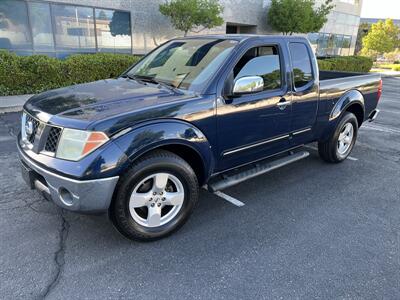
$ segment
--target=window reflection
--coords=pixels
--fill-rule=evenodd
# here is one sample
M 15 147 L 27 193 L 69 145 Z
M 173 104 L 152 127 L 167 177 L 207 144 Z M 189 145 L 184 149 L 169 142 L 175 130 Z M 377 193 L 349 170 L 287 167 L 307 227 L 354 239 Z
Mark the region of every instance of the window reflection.
M 335 34 L 323 33 L 311 33 L 307 35 L 310 42 L 313 50 L 317 56 L 335 56 L 340 55 L 345 56 L 350 55 L 350 49 L 352 37 L 348 35 Z
M 281 87 L 281 76 L 280 61 L 278 51 L 276 47 L 272 46 L 266 46 L 262 47 L 256 47 L 248 50 L 239 61 L 236 65 L 234 69 L 234 76 L 235 80 L 247 76 L 261 76 L 264 80 L 264 90 L 268 90 L 277 89 Z
M 45 3 L 29 2 L 29 10 L 33 41 L 34 49 L 41 51 L 54 51 L 54 44 L 52 28 L 50 12 L 50 8 L 49 4 Z
M 290 53 L 292 61 L 293 69 L 294 80 L 294 84 L 296 88 L 300 88 L 308 84 L 313 78 L 311 63 L 310 57 L 308 53 L 307 49 L 305 45 L 301 43 L 290 43 Z
M 70 6 L 66 5 L 60 5 L 52 5 L 53 15 L 53 19 L 55 31 L 56 48 L 60 50 L 94 52 L 95 48 L 94 22 L 93 9 L 91 8 Z
M 0 3 L 0 48 L 9 49 L 15 50 L 21 54 L 25 54 L 26 53 L 22 53 L 27 50 L 29 52 L 27 54 L 31 53 L 32 45 L 32 40 L 30 35 L 30 31 L 28 25 L 27 10 L 26 3 L 21 1 L 2 0 Z
M 351 36 L 344 36 L 342 43 L 341 55 L 350 55 L 351 38 Z
M 131 34 L 130 13 L 126 12 L 102 9 L 95 9 L 96 19 L 96 30 L 98 46 L 98 52 L 114 52 L 131 53 Z

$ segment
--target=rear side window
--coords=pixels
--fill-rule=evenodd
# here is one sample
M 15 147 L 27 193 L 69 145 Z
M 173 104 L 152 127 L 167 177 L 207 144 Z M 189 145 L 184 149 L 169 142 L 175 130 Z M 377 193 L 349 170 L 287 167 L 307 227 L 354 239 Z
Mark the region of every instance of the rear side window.
M 300 88 L 306 85 L 313 80 L 312 68 L 309 54 L 307 48 L 304 44 L 300 43 L 290 43 L 289 48 L 293 66 L 294 84 L 295 88 Z
M 234 68 L 234 76 L 235 80 L 242 77 L 249 76 L 261 76 L 264 80 L 264 90 L 271 90 L 280 88 L 282 83 L 281 76 L 280 60 L 278 51 L 277 47 L 273 46 L 263 46 L 249 49 L 242 57 L 239 61 Z

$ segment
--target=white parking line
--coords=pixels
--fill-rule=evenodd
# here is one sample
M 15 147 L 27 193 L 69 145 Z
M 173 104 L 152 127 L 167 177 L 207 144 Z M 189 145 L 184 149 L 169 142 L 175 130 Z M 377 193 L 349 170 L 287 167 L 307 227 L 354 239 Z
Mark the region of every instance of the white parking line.
M 318 148 L 313 146 L 306 145 L 303 147 L 313 150 L 318 151 Z M 352 157 L 353 156 L 349 156 L 346 158 L 352 161 L 358 161 L 358 158 Z
M 388 100 L 384 99 L 386 100 L 381 100 L 383 101 L 379 103 L 388 103 L 386 102 L 395 103 L 400 103 L 400 101 L 396 100 Z M 397 93 L 396 96 L 397 98 Z
M 217 191 L 213 193 L 215 194 L 215 195 L 229 202 L 238 207 L 240 207 L 246 205 L 242 202 L 220 191 Z
M 400 130 L 394 128 L 390 128 L 378 125 L 366 124 L 362 126 L 361 129 L 365 128 L 366 129 L 370 129 L 383 132 L 390 133 L 395 133 L 400 134 Z
M 400 111 L 396 111 L 382 110 L 381 108 L 380 112 L 387 113 L 400 114 Z
M 348 156 L 347 159 L 354 161 L 358 161 L 358 158 L 352 157 L 353 156 Z

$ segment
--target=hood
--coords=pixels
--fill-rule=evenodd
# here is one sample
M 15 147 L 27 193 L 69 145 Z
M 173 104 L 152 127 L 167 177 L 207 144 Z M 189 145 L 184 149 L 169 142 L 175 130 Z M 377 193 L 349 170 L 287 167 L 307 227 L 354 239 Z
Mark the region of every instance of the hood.
M 96 81 L 89 83 L 76 85 L 48 91 L 34 96 L 28 100 L 24 107 L 30 113 L 37 116 L 45 114 L 48 116 L 46 121 L 58 125 L 78 128 L 87 127 L 90 123 L 109 118 L 121 114 L 149 109 L 170 103 L 187 99 L 193 98 L 194 94 L 187 92 L 180 92 L 174 91 L 156 84 L 149 83 L 149 84 L 140 83 L 126 78 L 119 78 Z

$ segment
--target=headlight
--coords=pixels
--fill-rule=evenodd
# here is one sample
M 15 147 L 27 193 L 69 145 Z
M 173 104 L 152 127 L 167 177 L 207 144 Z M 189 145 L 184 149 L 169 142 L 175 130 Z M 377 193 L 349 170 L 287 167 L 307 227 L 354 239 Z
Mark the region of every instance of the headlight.
M 58 158 L 76 161 L 80 159 L 96 149 L 108 141 L 110 139 L 102 132 L 94 132 L 86 131 L 64 128 L 58 145 L 56 156 Z

